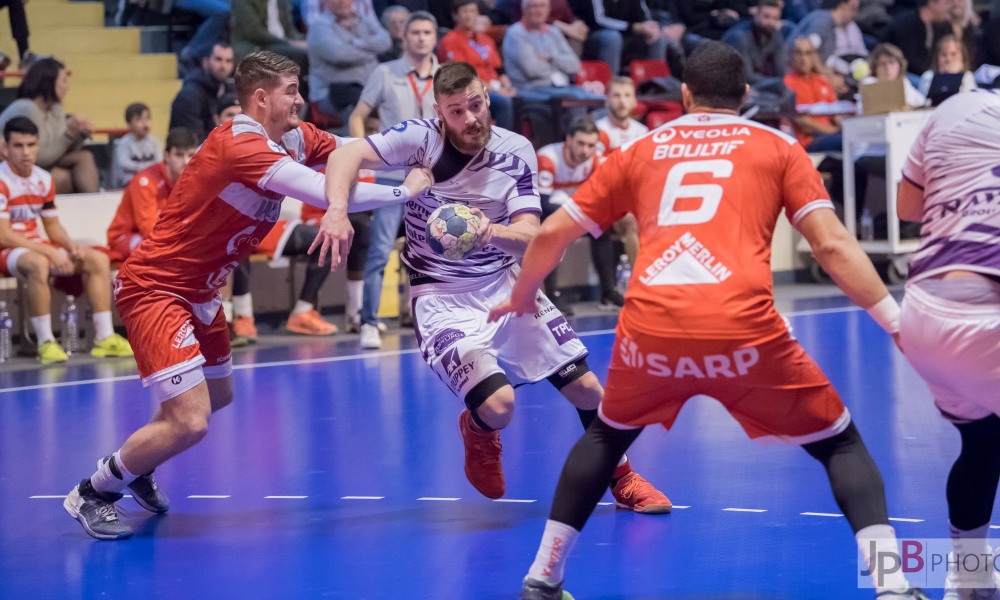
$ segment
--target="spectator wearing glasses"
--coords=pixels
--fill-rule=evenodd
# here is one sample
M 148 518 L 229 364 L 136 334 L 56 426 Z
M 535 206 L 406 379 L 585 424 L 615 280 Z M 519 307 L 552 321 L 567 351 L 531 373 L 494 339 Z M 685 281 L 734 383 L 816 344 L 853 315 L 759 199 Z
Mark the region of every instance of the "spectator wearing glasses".
M 401 58 L 404 52 L 403 45 L 404 32 L 410 13 L 406 7 L 399 5 L 393 5 L 385 9 L 381 16 L 380 21 L 383 28 L 388 32 L 391 41 L 391 45 L 389 49 L 379 54 L 378 58 L 379 62 L 387 62 Z
M 791 53 L 791 69 L 784 78 L 785 85 L 796 93 L 796 104 L 809 104 L 835 102 L 837 98 L 830 81 L 823 76 L 817 50 L 808 38 L 799 38 L 794 40 Z M 808 152 L 838 152 L 842 150 L 842 136 L 839 118 L 834 116 L 822 116 L 800 115 L 793 121 L 796 138 Z

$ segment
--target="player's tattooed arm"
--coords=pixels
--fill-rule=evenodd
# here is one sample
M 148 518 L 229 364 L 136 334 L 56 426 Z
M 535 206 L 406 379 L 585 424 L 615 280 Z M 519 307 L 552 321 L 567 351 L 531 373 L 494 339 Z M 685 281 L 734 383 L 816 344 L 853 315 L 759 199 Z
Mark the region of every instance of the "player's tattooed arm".
M 480 219 L 481 226 L 476 247 L 480 249 L 488 245 L 495 247 L 512 256 L 519 257 L 523 255 L 528 245 L 538 232 L 540 225 L 539 214 L 534 212 L 522 213 L 513 217 L 508 225 L 504 226 L 490 222 L 481 210 L 470 207 L 471 212 Z

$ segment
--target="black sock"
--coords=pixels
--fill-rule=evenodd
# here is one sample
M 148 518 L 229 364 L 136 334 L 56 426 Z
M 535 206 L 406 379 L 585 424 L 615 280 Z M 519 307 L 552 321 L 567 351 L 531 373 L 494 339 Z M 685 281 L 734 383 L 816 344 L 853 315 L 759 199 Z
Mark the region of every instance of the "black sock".
M 888 524 L 888 518 L 883 480 L 878 469 L 866 448 L 855 425 L 852 421 L 845 431 L 830 438 L 803 445 L 804 449 L 812 456 L 821 462 L 827 471 L 833 493 L 839 507 L 855 533 L 868 526 Z
M 949 509 L 949 518 L 953 527 L 963 531 L 972 530 L 990 522 L 1000 474 L 1000 416 L 991 415 L 985 418 L 970 423 L 956 424 L 962 439 L 961 451 L 951 470 L 947 481 L 946 492 Z

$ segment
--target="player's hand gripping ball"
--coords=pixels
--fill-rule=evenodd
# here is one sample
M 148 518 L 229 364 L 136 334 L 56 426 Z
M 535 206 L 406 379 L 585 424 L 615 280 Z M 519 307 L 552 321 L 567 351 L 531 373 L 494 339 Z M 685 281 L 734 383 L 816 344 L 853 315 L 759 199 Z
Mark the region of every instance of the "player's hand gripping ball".
M 471 212 L 467 206 L 456 204 L 447 204 L 437 208 L 429 217 L 426 226 L 426 232 L 428 244 L 433 251 L 449 260 L 457 261 L 465 257 L 472 252 L 479 238 L 478 233 L 481 227 L 480 219 Z

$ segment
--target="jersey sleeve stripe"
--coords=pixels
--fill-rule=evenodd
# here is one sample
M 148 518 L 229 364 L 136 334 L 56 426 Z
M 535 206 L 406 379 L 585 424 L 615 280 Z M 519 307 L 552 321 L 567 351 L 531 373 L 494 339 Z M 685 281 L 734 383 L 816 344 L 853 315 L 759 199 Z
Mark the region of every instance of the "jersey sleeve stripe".
M 823 208 L 828 208 L 832 210 L 835 210 L 834 204 L 829 199 L 819 199 L 808 203 L 797 211 L 793 216 L 791 220 L 792 226 L 797 229 L 802 219 L 807 215 L 815 210 Z
M 517 216 L 523 214 L 530 213 L 534 213 L 539 215 L 543 214 L 542 213 L 541 209 L 533 207 L 526 207 L 515 211 L 509 215 L 509 219 L 513 220 L 512 219 Z
M 48 209 L 40 211 L 41 217 L 45 218 L 58 217 L 58 211 L 54 208 Z
M 274 162 L 267 170 L 258 181 L 257 186 L 262 189 L 267 189 L 267 184 L 278 170 L 283 166 L 291 162 L 295 162 L 293 159 L 286 155 Z
M 584 227 L 588 232 L 596 238 L 601 236 L 603 232 L 602 228 L 581 210 L 579 206 L 571 199 L 561 205 L 565 209 L 571 218 L 580 225 Z
M 905 180 L 922 191 L 926 188 L 923 186 L 917 183 L 912 179 L 909 177 L 904 173 L 902 176 L 904 180 Z
M 378 156 L 383 162 L 385 164 L 389 167 L 389 162 L 385 159 L 374 142 L 370 138 L 366 137 L 365 139 L 374 150 Z

